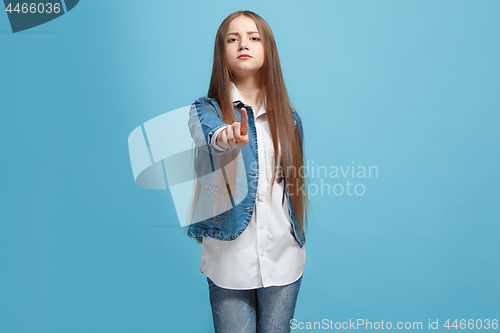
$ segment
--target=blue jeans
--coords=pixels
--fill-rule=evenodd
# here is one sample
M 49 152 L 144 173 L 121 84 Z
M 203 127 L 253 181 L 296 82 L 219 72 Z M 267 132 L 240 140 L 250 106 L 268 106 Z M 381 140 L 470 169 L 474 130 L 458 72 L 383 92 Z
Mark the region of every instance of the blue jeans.
M 235 290 L 222 288 L 214 284 L 212 280 L 207 277 L 215 331 L 217 333 L 230 333 L 228 332 L 244 333 L 291 332 L 290 322 L 293 318 L 296 303 L 303 275 L 297 281 L 288 285 L 246 290 Z

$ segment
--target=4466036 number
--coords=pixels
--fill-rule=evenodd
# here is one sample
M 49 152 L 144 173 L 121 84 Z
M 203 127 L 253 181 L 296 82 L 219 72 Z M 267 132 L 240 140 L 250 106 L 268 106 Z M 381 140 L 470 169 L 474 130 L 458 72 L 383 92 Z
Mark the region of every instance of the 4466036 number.
M 492 319 L 494 320 L 486 319 L 483 320 L 479 319 L 475 320 L 471 319 L 467 320 L 462 318 L 459 322 L 457 318 L 450 326 L 450 320 L 449 318 L 443 326 L 449 329 L 452 328 L 459 329 L 498 329 L 498 319 Z
M 46 14 L 54 13 L 58 13 L 61 11 L 61 7 L 60 3 L 53 3 L 55 4 L 49 3 L 44 4 L 42 3 L 30 3 L 32 4 L 25 3 L 21 4 L 17 3 L 13 9 L 10 2 L 6 8 L 6 11 L 10 13 L 14 12 L 21 13 L 48 13 Z

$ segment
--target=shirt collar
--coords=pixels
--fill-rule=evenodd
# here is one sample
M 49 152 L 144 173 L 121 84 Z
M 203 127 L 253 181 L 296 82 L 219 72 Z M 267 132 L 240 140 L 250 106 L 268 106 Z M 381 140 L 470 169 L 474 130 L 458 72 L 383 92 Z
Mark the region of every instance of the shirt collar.
M 232 99 L 233 103 L 233 105 L 237 105 L 240 102 L 246 105 L 249 105 L 244 100 L 235 84 L 231 81 L 230 82 Z M 263 114 L 266 112 L 265 107 L 266 102 L 266 98 L 264 96 L 264 101 L 256 114 L 254 113 L 256 118 L 259 115 Z

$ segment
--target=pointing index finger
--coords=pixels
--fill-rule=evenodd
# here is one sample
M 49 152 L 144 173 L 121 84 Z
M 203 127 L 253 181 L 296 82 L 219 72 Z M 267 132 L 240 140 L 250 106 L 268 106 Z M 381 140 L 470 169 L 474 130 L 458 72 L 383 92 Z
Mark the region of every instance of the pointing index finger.
M 241 109 L 241 124 L 240 131 L 241 135 L 247 135 L 248 133 L 248 117 L 246 109 L 244 107 L 242 108 Z

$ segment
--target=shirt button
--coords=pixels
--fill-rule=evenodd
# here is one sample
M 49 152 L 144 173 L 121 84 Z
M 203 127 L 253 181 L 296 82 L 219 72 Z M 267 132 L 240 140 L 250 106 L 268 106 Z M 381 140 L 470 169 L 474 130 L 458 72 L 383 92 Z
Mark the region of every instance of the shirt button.
M 263 229 L 264 228 L 264 224 L 261 224 L 260 227 L 260 229 Z
M 259 196 L 259 201 L 264 202 L 264 198 Z
M 261 257 L 262 256 L 264 256 L 264 252 L 262 249 L 260 252 Z

